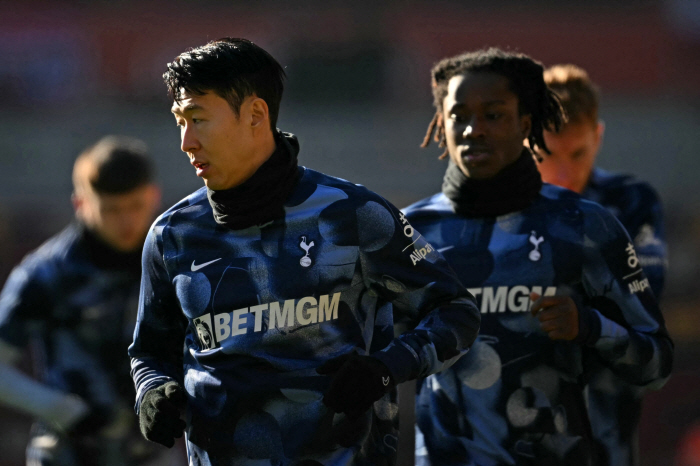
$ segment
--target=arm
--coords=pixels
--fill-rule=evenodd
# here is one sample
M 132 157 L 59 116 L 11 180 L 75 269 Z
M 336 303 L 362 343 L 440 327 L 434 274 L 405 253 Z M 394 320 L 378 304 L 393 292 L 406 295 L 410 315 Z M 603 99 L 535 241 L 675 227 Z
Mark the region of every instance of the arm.
M 385 200 L 375 195 L 355 209 L 357 224 L 362 275 L 367 294 L 366 299 L 373 300 L 376 310 L 387 305 L 392 306 L 394 327 L 409 328 L 383 348 L 372 345 L 368 350 L 370 355 L 347 354 L 330 360 L 316 370 L 321 374 L 334 374 L 330 387 L 324 397 L 324 403 L 336 412 L 343 412 L 352 417 L 357 417 L 397 384 L 446 369 L 468 350 L 478 334 L 480 318 L 474 299 L 461 284 L 442 256 L 411 226 L 402 213 Z
M 636 203 L 637 208 L 627 223 L 623 223 L 632 239 L 641 266 L 648 280 L 658 301 L 662 294 L 667 264 L 667 251 L 662 207 L 659 197 L 649 185 L 641 184 L 638 199 Z
M 480 323 L 480 315 L 473 297 L 467 292 L 445 260 L 410 224 L 403 214 L 387 201 L 377 196 L 358 210 L 358 226 L 359 230 L 380 232 L 386 236 L 382 243 L 370 234 L 361 235 L 360 252 L 364 279 L 367 287 L 372 290 L 383 300 L 392 303 L 396 323 L 410 329 L 402 333 L 387 346 L 372 354 L 387 366 L 398 383 L 429 375 L 447 368 L 466 352 L 476 338 Z
M 31 378 L 12 366 L 20 358 L 20 351 L 0 341 L 0 402 L 8 406 L 30 415 L 41 419 L 61 431 L 67 431 L 88 414 L 89 406 L 79 397 L 47 386 Z
M 77 396 L 48 386 L 30 377 L 13 367 L 21 357 L 22 347 L 27 343 L 29 322 L 39 322 L 46 318 L 44 313 L 53 307 L 47 287 L 41 277 L 48 274 L 29 260 L 13 270 L 0 295 L 0 403 L 45 421 L 60 431 L 67 431 L 87 415 L 90 409 L 87 403 Z
M 661 312 L 642 269 L 634 248 L 625 230 L 617 220 L 597 205 L 592 205 L 585 210 L 585 232 L 583 284 L 590 301 L 584 305 L 582 310 L 587 316 L 580 321 L 586 321 L 590 331 L 584 343 L 594 348 L 599 358 L 616 374 L 632 384 L 657 388 L 663 385 L 671 370 L 673 355 L 673 344 L 667 332 Z
M 182 367 L 183 345 L 187 321 L 182 314 L 169 276 L 165 266 L 162 236 L 164 228 L 156 223 L 151 229 L 145 242 L 142 263 L 142 278 L 138 313 L 133 342 L 129 348 L 128 353 L 131 358 L 131 373 L 136 389 L 136 412 L 139 413 L 142 400 L 146 392 L 154 388 L 159 387 L 170 381 L 182 382 Z

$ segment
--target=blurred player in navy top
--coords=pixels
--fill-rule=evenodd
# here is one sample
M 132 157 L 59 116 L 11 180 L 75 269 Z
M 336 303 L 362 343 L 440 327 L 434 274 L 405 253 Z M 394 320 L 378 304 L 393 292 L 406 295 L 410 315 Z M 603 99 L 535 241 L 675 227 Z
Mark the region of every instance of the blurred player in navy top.
M 143 465 L 162 453 L 140 439 L 138 425 L 133 419 L 131 408 L 134 392 L 129 375 L 129 362 L 125 354 L 133 331 L 137 305 L 142 245 L 159 203 L 160 193 L 153 180 L 152 167 L 143 142 L 126 137 L 106 137 L 82 153 L 75 162 L 73 173 L 75 221 L 26 257 L 11 273 L 0 295 L 0 402 L 36 417 L 27 451 L 27 465 Z M 34 356 L 36 381 L 11 366 L 31 340 L 39 350 Z
M 474 301 L 444 260 L 393 205 L 367 189 L 298 165 L 299 142 L 295 136 L 275 129 L 285 73 L 273 57 L 248 40 L 224 38 L 183 53 L 170 63 L 164 76 L 173 100 L 172 111 L 181 132 L 181 147 L 206 186 L 179 202 L 156 220 L 146 240 L 138 321 L 130 351 L 141 430 L 146 438 L 167 446 L 186 429 L 189 465 L 391 465 L 395 462 L 397 443 L 396 384 L 447 368 L 466 352 L 476 337 L 480 318 Z M 399 324 L 410 329 L 394 338 L 394 327 Z
M 417 464 L 450 465 L 593 465 L 597 460 L 584 398 L 584 386 L 590 374 L 605 365 L 630 383 L 647 386 L 660 386 L 671 371 L 673 348 L 661 315 L 630 240 L 622 226 L 609 212 L 565 189 L 543 183 L 532 155 L 523 142 L 547 152 L 543 130 L 557 131 L 563 123 L 562 107 L 543 79 L 543 66 L 526 56 L 491 48 L 444 59 L 431 70 L 436 112 L 423 145 L 427 145 L 433 133 L 449 160 L 442 192 L 404 209 L 407 218 L 433 247 L 442 252 L 479 304 L 482 320 L 480 334 L 469 353 L 448 369 L 425 379 L 417 399 Z
M 556 65 L 544 71 L 545 81 L 558 96 L 567 114 L 568 122 L 557 132 L 544 132 L 544 138 L 550 154 L 540 153 L 539 168 L 544 181 L 564 187 L 581 194 L 585 198 L 601 204 L 618 218 L 632 238 L 639 262 L 657 299 L 661 296 L 667 260 L 662 208 L 658 195 L 650 185 L 625 174 L 610 173 L 594 166 L 603 137 L 604 125 L 598 116 L 599 94 L 597 88 L 584 70 L 574 65 Z M 603 464 L 618 465 L 639 465 L 638 424 L 641 412 L 641 390 L 624 382 L 608 370 L 602 370 L 588 384 L 589 409 L 594 434 L 604 447 L 606 459 Z

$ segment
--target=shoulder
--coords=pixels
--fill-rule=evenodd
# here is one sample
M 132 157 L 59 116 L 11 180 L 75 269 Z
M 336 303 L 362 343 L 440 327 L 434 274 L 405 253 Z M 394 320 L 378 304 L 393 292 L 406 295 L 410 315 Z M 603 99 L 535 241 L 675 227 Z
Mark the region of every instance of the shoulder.
M 212 210 L 207 197 L 206 187 L 202 187 L 173 205 L 158 217 L 154 222 L 151 228 L 151 233 L 156 232 L 160 232 L 164 228 L 171 225 L 175 222 L 183 220 L 188 221 L 194 221 L 199 218 L 208 214 L 208 218 L 213 218 L 211 214 Z
M 378 195 L 362 185 L 351 182 L 342 178 L 336 177 L 304 167 L 304 172 L 300 184 L 306 184 L 331 188 L 343 191 L 349 196 L 358 198 L 358 200 Z
M 543 217 L 547 223 L 572 226 L 589 238 L 597 237 L 599 241 L 603 235 L 618 234 L 621 227 L 615 216 L 604 207 L 596 202 L 591 201 L 572 191 L 550 184 L 544 183 L 537 201 L 528 209 L 529 213 Z
M 61 231 L 48 239 L 36 249 L 27 254 L 15 268 L 13 274 L 15 278 L 20 277 L 22 282 L 42 283 L 47 284 L 56 279 L 66 265 L 75 261 L 80 251 L 80 231 L 76 224 L 70 224 Z
M 414 223 L 432 222 L 447 217 L 451 217 L 455 215 L 453 208 L 448 198 L 442 193 L 438 193 L 416 202 L 402 209 L 401 209 L 409 220 Z
M 629 174 L 615 173 L 604 170 L 599 168 L 595 168 L 591 176 L 591 180 L 584 194 L 585 197 L 590 197 L 595 199 L 595 194 L 611 203 L 626 204 L 633 202 L 641 206 L 652 204 L 659 202 L 659 197 L 657 192 L 649 183 L 639 179 Z
M 302 195 L 304 202 L 313 198 L 313 203 L 322 208 L 325 206 L 342 201 L 342 205 L 344 209 L 351 208 L 359 208 L 369 203 L 375 203 L 383 206 L 390 210 L 395 208 L 392 204 L 381 196 L 362 185 L 353 183 L 344 179 L 328 175 L 308 168 L 304 168 L 304 173 L 295 194 Z M 303 199 L 298 199 L 294 204 L 298 204 Z

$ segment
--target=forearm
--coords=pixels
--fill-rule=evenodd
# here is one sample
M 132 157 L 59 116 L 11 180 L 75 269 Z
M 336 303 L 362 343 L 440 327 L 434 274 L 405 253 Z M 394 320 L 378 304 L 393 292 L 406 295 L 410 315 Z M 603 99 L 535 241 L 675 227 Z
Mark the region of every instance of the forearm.
M 161 386 L 170 381 L 176 381 L 182 384 L 181 367 L 179 369 L 172 364 L 164 363 L 156 358 L 152 357 L 139 357 L 131 359 L 131 374 L 134 381 L 136 392 L 136 401 L 135 410 L 138 415 L 141 403 L 146 392 L 154 388 Z
M 627 328 L 607 318 L 597 311 L 593 310 L 600 322 L 599 333 L 591 344 L 599 356 L 614 373 L 631 384 L 656 389 L 660 388 L 665 382 L 671 371 L 673 358 L 673 343 L 664 331 L 648 332 L 633 328 Z
M 436 373 L 449 367 L 460 357 L 467 352 L 478 334 L 480 322 L 480 316 L 473 299 L 460 298 L 438 307 L 424 317 L 416 328 L 401 334 L 389 346 L 374 355 L 388 366 L 398 383 Z
M 78 397 L 55 389 L 36 381 L 8 364 L 0 363 L 0 402 L 5 405 L 48 422 L 58 428 L 65 430 L 69 428 L 78 420 L 87 414 L 89 410 L 88 405 Z

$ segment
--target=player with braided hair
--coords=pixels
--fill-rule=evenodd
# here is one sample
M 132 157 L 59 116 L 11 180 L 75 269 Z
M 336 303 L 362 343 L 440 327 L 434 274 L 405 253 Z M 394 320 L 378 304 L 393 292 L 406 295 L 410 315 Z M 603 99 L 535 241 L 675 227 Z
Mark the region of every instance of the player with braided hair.
M 500 465 L 588 465 L 599 464 L 583 393 L 587 379 L 603 365 L 628 382 L 640 386 L 660 386 L 670 372 L 673 348 L 662 317 L 629 237 L 616 219 L 600 205 L 586 201 L 571 191 L 543 183 L 528 145 L 548 153 L 543 131 L 558 131 L 565 119 L 559 100 L 544 82 L 542 65 L 527 56 L 491 48 L 442 60 L 431 70 L 436 111 L 423 144 L 427 146 L 433 134 L 450 159 L 441 192 L 404 209 L 406 217 L 450 263 L 464 285 L 477 299 L 482 317 L 480 333 L 470 352 L 448 369 L 424 379 L 416 403 L 416 464 L 493 466 Z
M 471 71 L 492 72 L 508 78 L 512 92 L 519 96 L 519 113 L 528 108 L 532 126 L 527 138 L 531 147 L 540 146 L 546 151 L 543 136 L 543 130 L 558 130 L 564 122 L 557 97 L 548 88 L 539 75 L 543 68 L 524 54 L 510 54 L 497 48 L 488 49 L 443 59 L 433 67 L 432 80 L 435 114 L 429 126 L 421 147 L 428 147 L 432 135 L 440 148 L 446 148 L 445 132 L 443 122 L 443 101 L 448 93 L 448 83 L 452 77 Z M 444 160 L 448 155 L 447 148 L 440 158 Z

